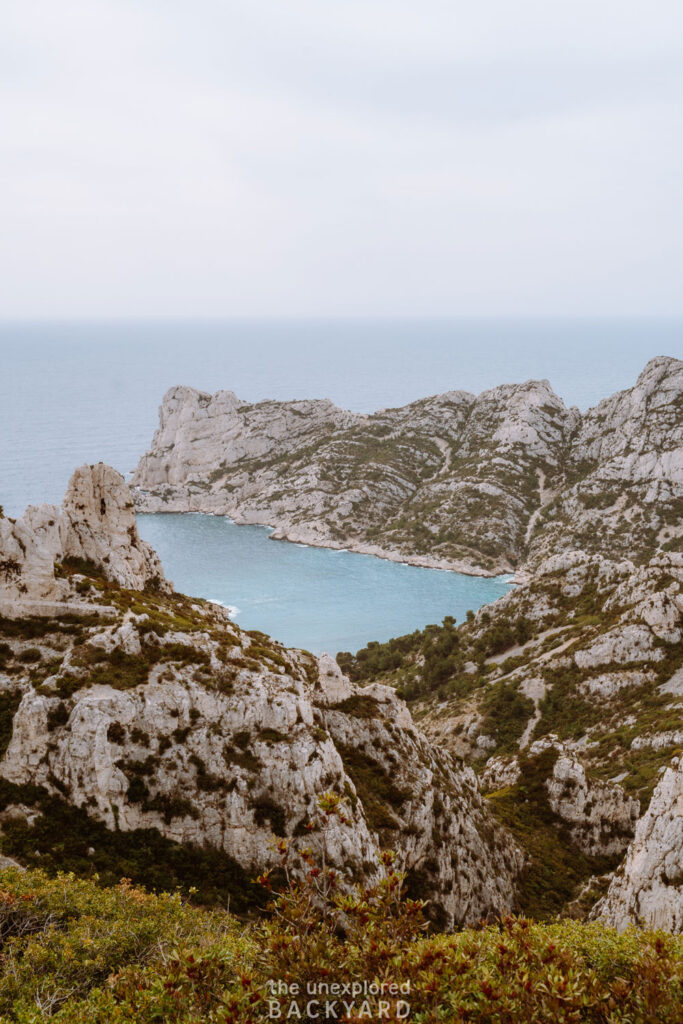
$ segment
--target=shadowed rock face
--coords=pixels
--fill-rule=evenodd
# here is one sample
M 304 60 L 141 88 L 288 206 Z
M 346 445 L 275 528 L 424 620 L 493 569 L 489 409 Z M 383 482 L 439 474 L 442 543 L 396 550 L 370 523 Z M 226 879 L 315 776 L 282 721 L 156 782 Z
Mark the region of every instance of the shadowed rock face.
M 582 416 L 576 409 L 567 409 L 545 380 L 497 387 L 476 396 L 454 391 L 368 416 L 344 412 L 326 401 L 244 403 L 229 391 L 210 395 L 185 387 L 173 387 L 162 400 L 159 429 L 133 477 L 137 507 L 147 511 L 208 511 L 275 527 L 275 537 L 379 554 L 412 562 L 487 574 L 510 571 L 527 562 L 532 567 L 559 549 L 582 548 L 593 551 L 608 542 L 610 554 L 645 557 L 681 534 L 680 513 L 683 496 L 683 363 L 662 356 L 649 362 L 633 388 L 616 394 Z
M 289 663 L 283 675 L 266 658 L 251 670 L 237 668 L 234 647 L 230 663 L 220 663 L 220 637 L 174 635 L 173 644 L 190 645 L 217 665 L 215 671 L 163 661 L 150 670 L 149 681 L 124 691 L 106 683 L 84 684 L 67 702 L 61 723 L 55 725 L 55 710 L 64 704 L 57 694 L 27 688 L 14 719 L 13 735 L 0 770 L 5 778 L 17 784 L 34 783 L 61 794 L 113 829 L 153 828 L 175 841 L 224 850 L 251 873 L 279 863 L 271 842 L 273 835 L 294 837 L 295 845 L 321 848 L 322 834 L 305 828 L 318 818 L 317 797 L 330 790 L 347 795 L 346 823 L 333 823 L 323 837 L 327 862 L 342 871 L 346 885 L 380 876 L 380 848 L 395 848 L 414 888 L 432 903 L 437 919 L 447 927 L 513 908 L 516 879 L 524 863 L 520 850 L 486 810 L 473 772 L 434 748 L 417 732 L 402 702 L 390 688 L 370 687 L 371 694 L 350 685 L 345 700 L 330 703 L 325 672 L 310 682 L 295 652 L 272 650 Z M 212 675 L 220 676 L 224 690 L 230 674 L 234 692 L 228 694 L 212 688 Z M 103 634 L 94 631 L 86 645 L 103 650 Z M 241 655 L 246 659 L 257 646 L 245 640 Z M 140 644 L 139 624 L 128 621 Z M 148 655 L 148 643 L 142 640 L 142 656 Z M 54 678 L 47 687 L 60 687 Z
M 11 713 L 11 736 L 0 765 L 0 775 L 14 785 L 35 784 L 85 810 L 111 829 L 153 828 L 171 840 L 224 851 L 250 873 L 279 863 L 272 836 L 290 837 L 295 847 L 313 846 L 342 872 L 343 886 L 375 880 L 382 874 L 380 851 L 395 848 L 414 893 L 430 901 L 430 914 L 448 928 L 512 910 L 524 855 L 506 830 L 495 823 L 481 798 L 474 772 L 419 734 L 404 703 L 389 686 L 354 687 L 331 658 L 285 648 L 261 634 L 241 632 L 220 606 L 175 594 L 163 578 L 156 554 L 138 538 L 129 492 L 120 474 L 102 464 L 79 469 L 72 477 L 62 510 L 47 506 L 30 510 L 16 523 L 3 519 L 3 558 L 17 554 L 18 570 L 3 594 L 15 620 L 5 631 L 0 617 L 0 690 Z M 332 791 L 345 801 L 345 819 L 333 819 L 323 832 L 317 823 L 319 796 Z M 21 616 L 45 615 L 42 625 L 31 619 L 22 633 Z
M 596 905 L 593 916 L 601 918 L 608 924 L 621 930 L 631 925 L 677 932 L 683 931 L 683 763 L 676 757 L 663 775 L 653 795 L 649 808 L 638 823 L 634 839 L 603 900 Z
M 528 750 L 528 758 L 536 758 L 546 750 L 552 750 L 556 756 L 551 761 L 547 775 L 543 783 L 551 810 L 566 828 L 573 843 L 587 855 L 604 857 L 624 853 L 633 836 L 640 809 L 639 801 L 627 795 L 620 785 L 590 778 L 575 753 L 551 734 L 532 744 Z M 493 791 L 524 781 L 524 773 L 518 758 L 491 757 L 479 779 L 483 789 Z
M 62 601 L 74 596 L 67 580 L 55 576 L 55 564 L 69 558 L 85 560 L 98 568 L 108 580 L 130 589 L 141 590 L 153 583 L 160 587 L 168 587 L 157 554 L 138 535 L 131 494 L 121 474 L 100 462 L 95 466 L 83 465 L 72 474 L 62 508 L 52 505 L 30 506 L 19 520 L 0 518 L 0 603 L 18 606 L 23 604 Z

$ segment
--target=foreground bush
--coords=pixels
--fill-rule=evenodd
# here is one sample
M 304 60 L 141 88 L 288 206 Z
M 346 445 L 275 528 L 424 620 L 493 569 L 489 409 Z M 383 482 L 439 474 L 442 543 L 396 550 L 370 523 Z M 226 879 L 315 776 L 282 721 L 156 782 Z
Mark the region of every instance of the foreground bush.
M 292 885 L 276 902 L 272 917 L 246 925 L 227 913 L 185 906 L 177 895 L 152 896 L 126 882 L 109 889 L 66 875 L 49 878 L 39 871 L 0 873 L 0 1020 L 32 1024 L 50 1019 L 58 1024 L 136 1024 L 263 1021 L 280 1009 L 282 1019 L 308 1020 L 305 1003 L 325 996 L 305 996 L 306 984 L 364 982 L 409 983 L 410 993 L 397 996 L 359 995 L 350 1014 L 337 999 L 337 1020 L 396 1020 L 397 997 L 410 1004 L 408 1020 L 518 1024 L 522 1022 L 681 1023 L 683 999 L 683 938 L 630 931 L 623 936 L 597 925 L 566 921 L 543 925 L 516 918 L 454 935 L 425 936 L 419 904 L 401 899 L 401 881 L 388 856 L 386 881 L 352 896 L 338 895 L 333 873 L 311 865 L 310 884 Z M 304 996 L 272 995 L 267 985 L 270 979 L 299 987 Z M 379 1018 L 381 998 L 389 1001 L 388 1015 Z M 286 1017 L 294 1001 L 303 1015 Z

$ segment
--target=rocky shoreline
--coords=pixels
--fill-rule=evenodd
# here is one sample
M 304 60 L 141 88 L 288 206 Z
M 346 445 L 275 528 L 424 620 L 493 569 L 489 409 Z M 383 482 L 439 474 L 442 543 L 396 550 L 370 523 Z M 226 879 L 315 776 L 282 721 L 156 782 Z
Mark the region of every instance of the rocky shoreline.
M 258 631 L 243 632 L 220 606 L 174 593 L 154 551 L 138 536 L 132 495 L 119 473 L 101 464 L 76 470 L 62 506 L 32 507 L 18 520 L 0 517 L 0 770 L 7 799 L 0 825 L 29 834 L 52 799 L 78 809 L 104 827 L 137 834 L 150 829 L 167 841 L 226 856 L 238 874 L 274 866 L 273 835 L 300 847 L 311 842 L 341 871 L 346 888 L 381 879 L 383 850 L 396 849 L 413 893 L 428 900 L 434 924 L 447 929 L 517 909 L 540 919 L 557 914 L 597 918 L 615 926 L 683 928 L 683 788 L 683 362 L 662 357 L 649 363 L 634 386 L 582 414 L 564 408 L 545 382 L 504 386 L 476 398 L 455 392 L 371 417 L 356 417 L 325 402 L 245 404 L 226 392 L 213 396 L 178 387 L 165 397 L 154 445 L 134 474 L 138 509 L 226 514 L 239 523 L 274 524 L 273 538 L 371 553 L 398 561 L 490 575 L 514 571 L 517 587 L 477 613 L 338 657 L 340 663 L 283 647 Z M 346 810 L 328 838 L 316 834 L 315 815 L 321 799 L 339 800 Z
M 526 582 L 458 627 L 451 620 L 388 643 L 336 662 L 278 645 L 262 633 L 242 631 L 218 605 L 174 593 L 154 552 L 137 535 L 130 492 L 119 474 L 102 464 L 76 471 L 62 507 L 30 508 L 20 520 L 0 519 L 1 597 L 13 616 L 0 620 L 1 777 L 9 788 L 0 820 L 0 852 L 5 823 L 31 832 L 51 798 L 81 809 L 104 827 L 137 835 L 150 828 L 168 842 L 215 851 L 245 873 L 276 865 L 272 836 L 316 847 L 315 806 L 331 792 L 346 808 L 338 828 L 324 839 L 325 857 L 342 872 L 344 887 L 381 878 L 382 850 L 396 849 L 411 891 L 428 899 L 433 922 L 446 930 L 518 908 L 533 916 L 591 914 L 622 928 L 630 923 L 679 930 L 683 926 L 679 738 L 683 733 L 683 554 L 661 552 L 643 566 L 575 551 L 548 558 Z
M 317 533 L 313 536 L 304 528 L 277 526 L 271 523 L 253 519 L 233 509 L 209 510 L 204 502 L 195 503 L 191 496 L 185 496 L 176 500 L 172 498 L 161 500 L 132 487 L 132 494 L 137 512 L 153 515 L 176 514 L 196 514 L 223 517 L 240 526 L 246 525 L 259 526 L 272 530 L 268 539 L 312 547 L 363 554 L 404 565 L 458 573 L 464 575 L 487 578 L 512 575 L 511 582 L 518 582 L 517 575 L 510 569 L 500 572 L 488 571 L 471 562 L 441 558 L 425 555 L 416 555 L 364 542 L 352 537 L 340 540 L 322 539 Z

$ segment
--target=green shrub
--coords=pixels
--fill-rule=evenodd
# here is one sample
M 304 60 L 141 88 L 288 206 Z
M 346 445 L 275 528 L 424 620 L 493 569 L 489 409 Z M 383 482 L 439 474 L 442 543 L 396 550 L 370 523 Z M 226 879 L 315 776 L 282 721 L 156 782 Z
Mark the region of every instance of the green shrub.
M 359 718 L 364 719 L 376 718 L 379 714 L 379 703 L 376 698 L 369 695 L 361 694 L 355 694 L 334 705 L 334 710 Z
M 107 738 L 109 742 L 121 745 L 126 741 L 126 731 L 124 727 L 121 723 L 116 721 L 109 724 L 107 731 Z
M 519 782 L 512 786 L 488 795 L 487 803 L 494 816 L 509 829 L 529 855 L 529 861 L 521 879 L 519 900 L 522 911 L 539 920 L 545 920 L 562 912 L 568 903 L 576 897 L 582 884 L 593 875 L 603 874 L 616 866 L 620 857 L 604 858 L 588 857 L 572 842 L 565 825 L 551 809 L 545 784 L 552 771 L 559 752 L 554 748 L 549 748 L 537 756 L 519 755 L 521 775 Z
M 496 740 L 497 753 L 515 750 L 517 743 L 534 711 L 534 702 L 520 692 L 517 684 L 507 683 L 501 681 L 493 684 L 487 692 L 482 703 L 483 719 L 481 728 L 484 734 L 492 736 Z
M 261 796 L 253 805 L 254 815 L 256 823 L 261 827 L 268 823 L 273 833 L 277 836 L 282 837 L 286 835 L 286 819 L 284 809 L 267 796 Z
M 369 826 L 376 831 L 397 829 L 400 824 L 394 812 L 400 812 L 410 794 L 398 788 L 382 765 L 373 758 L 357 748 L 337 743 L 337 748 L 343 761 L 344 767 L 351 779 L 361 800 Z
M 48 710 L 47 719 L 47 728 L 51 732 L 62 726 L 66 725 L 69 719 L 69 711 L 67 706 L 61 699 L 57 704 L 53 706 Z
M 36 663 L 42 660 L 42 655 L 40 649 L 34 647 L 28 648 L 20 652 L 17 656 L 18 661 L 28 664 Z

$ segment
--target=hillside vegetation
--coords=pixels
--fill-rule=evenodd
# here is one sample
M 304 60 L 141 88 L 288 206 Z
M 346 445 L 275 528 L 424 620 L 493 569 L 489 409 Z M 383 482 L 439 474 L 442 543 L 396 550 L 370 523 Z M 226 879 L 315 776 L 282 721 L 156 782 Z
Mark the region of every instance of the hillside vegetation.
M 571 905 L 589 879 L 606 874 L 618 864 L 664 770 L 683 751 L 683 633 L 681 629 L 682 557 L 676 553 L 662 553 L 641 567 L 577 552 L 549 559 L 528 582 L 458 625 L 452 618 L 382 644 L 374 642 L 355 654 L 340 652 L 338 664 L 359 684 L 394 684 L 425 733 L 476 768 L 490 809 L 514 834 L 531 858 L 520 893 L 521 907 L 539 918 Z M 593 884 L 592 901 L 600 896 L 600 883 Z

